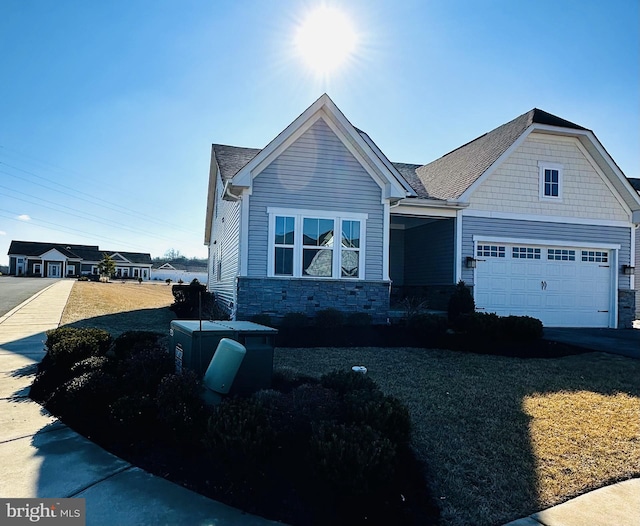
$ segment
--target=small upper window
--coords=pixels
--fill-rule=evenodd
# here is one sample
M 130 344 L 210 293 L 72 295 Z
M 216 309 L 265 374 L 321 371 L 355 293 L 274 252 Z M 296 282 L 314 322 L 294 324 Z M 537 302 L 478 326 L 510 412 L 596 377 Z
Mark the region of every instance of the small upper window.
M 561 165 L 552 163 L 545 163 L 539 162 L 540 192 L 540 198 L 547 200 L 562 200 L 563 175 L 563 169 Z

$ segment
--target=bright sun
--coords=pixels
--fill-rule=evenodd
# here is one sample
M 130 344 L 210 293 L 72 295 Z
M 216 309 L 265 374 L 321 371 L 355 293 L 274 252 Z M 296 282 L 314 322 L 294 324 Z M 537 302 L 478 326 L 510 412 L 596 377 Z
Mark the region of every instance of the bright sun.
M 354 52 L 357 41 L 357 36 L 350 21 L 344 13 L 338 9 L 326 6 L 322 6 L 309 14 L 297 30 L 295 41 L 297 51 L 309 68 L 319 75 L 328 75 L 346 62 Z

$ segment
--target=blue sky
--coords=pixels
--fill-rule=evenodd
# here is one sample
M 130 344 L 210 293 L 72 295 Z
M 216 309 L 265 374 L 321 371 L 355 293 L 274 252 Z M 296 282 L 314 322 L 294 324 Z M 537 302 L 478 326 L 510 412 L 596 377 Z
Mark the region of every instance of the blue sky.
M 114 0 L 107 2 L 56 0 L 1 0 L 0 13 L 0 264 L 8 264 L 7 252 L 11 239 L 94 244 L 106 249 L 150 252 L 154 258 L 172 247 L 188 257 L 205 257 L 204 221 L 211 142 L 262 148 L 325 91 L 354 125 L 366 131 L 392 161 L 426 163 L 536 106 L 593 130 L 626 175 L 640 178 L 639 13 L 637 0 L 500 0 L 363 0 L 315 2 L 310 0 Z M 295 54 L 293 39 L 306 14 L 323 3 L 343 9 L 359 36 L 351 61 L 329 77 L 318 78 Z

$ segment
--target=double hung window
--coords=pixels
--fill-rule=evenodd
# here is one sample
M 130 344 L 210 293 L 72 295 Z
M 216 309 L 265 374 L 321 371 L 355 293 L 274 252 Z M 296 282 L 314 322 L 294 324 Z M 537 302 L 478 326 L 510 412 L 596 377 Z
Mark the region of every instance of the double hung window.
M 341 212 L 330 213 L 326 212 L 278 209 L 269 209 L 270 223 L 270 258 L 268 272 L 270 276 L 280 276 L 345 279 L 364 279 L 363 258 L 364 236 L 366 218 L 366 214 L 353 214 Z
M 562 200 L 563 178 L 563 166 L 555 163 L 547 163 L 539 162 L 540 192 L 540 199 L 545 200 Z

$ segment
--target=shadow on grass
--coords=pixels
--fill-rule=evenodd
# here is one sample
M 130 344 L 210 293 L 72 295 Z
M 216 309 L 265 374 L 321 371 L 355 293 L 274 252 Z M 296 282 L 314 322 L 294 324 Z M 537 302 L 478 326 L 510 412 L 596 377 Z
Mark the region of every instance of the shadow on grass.
M 89 327 L 103 329 L 110 333 L 114 338 L 125 332 L 136 330 L 149 331 L 168 334 L 170 327 L 170 322 L 176 318 L 175 314 L 167 306 L 162 308 L 134 310 L 119 313 L 104 315 L 81 320 L 63 325 L 66 326 L 80 328 L 87 328 Z
M 540 462 L 532 434 L 533 419 L 525 408 L 525 400 L 547 394 L 588 392 L 610 397 L 623 393 L 640 398 L 640 388 L 637 379 L 640 374 L 640 361 L 601 353 L 592 353 L 549 359 L 525 359 L 447 351 L 412 349 L 353 348 L 347 349 L 311 348 L 307 349 L 276 349 L 275 367 L 290 367 L 307 374 L 320 375 L 334 369 L 345 369 L 357 365 L 367 366 L 369 375 L 388 393 L 397 396 L 409 406 L 414 426 L 413 444 L 420 459 L 427 464 L 433 494 L 440 504 L 443 525 L 498 525 L 529 515 L 545 507 L 541 496 L 544 481 L 540 480 Z M 630 475 L 612 475 L 595 483 L 602 486 Z M 550 415 L 559 430 L 564 424 L 563 414 Z M 581 474 L 564 474 L 570 479 Z

